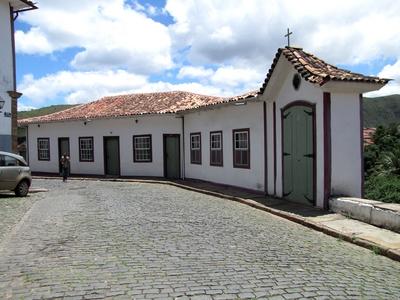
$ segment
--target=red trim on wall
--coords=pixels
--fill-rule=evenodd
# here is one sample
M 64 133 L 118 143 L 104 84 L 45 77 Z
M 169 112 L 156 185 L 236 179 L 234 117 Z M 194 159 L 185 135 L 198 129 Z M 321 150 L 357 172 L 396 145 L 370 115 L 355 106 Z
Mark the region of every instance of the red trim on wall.
M 233 168 L 251 169 L 251 147 L 250 132 L 250 128 L 244 128 L 240 129 L 233 129 L 232 132 L 232 142 L 233 156 L 232 154 L 233 160 Z M 235 133 L 237 133 L 238 132 L 246 132 L 247 134 L 248 148 L 247 152 L 248 164 L 244 165 L 240 165 L 236 163 L 235 158 L 235 153 L 236 149 L 235 144 Z
M 361 167 L 361 197 L 364 198 L 364 150 L 363 131 L 364 126 L 363 107 L 363 96 L 361 93 L 359 96 L 359 102 L 360 110 L 359 114 L 360 118 L 360 147 Z
M 265 195 L 269 194 L 268 193 L 268 164 L 267 145 L 267 132 L 266 113 L 267 113 L 266 108 L 266 103 L 264 100 L 263 105 L 263 118 L 264 138 L 264 185 Z
M 324 209 L 329 209 L 329 199 L 331 195 L 331 94 L 327 92 L 323 92 L 323 121 L 324 143 L 324 200 L 323 205 Z
M 210 166 L 224 167 L 223 166 L 223 161 L 224 157 L 223 152 L 224 154 L 223 139 L 223 131 L 221 130 L 217 131 L 211 131 L 209 135 L 209 154 Z M 220 134 L 221 140 L 221 151 L 220 149 L 221 155 L 221 161 L 219 162 L 212 162 L 212 150 L 211 146 L 212 140 L 211 138 L 212 134 Z
M 276 158 L 277 160 L 276 153 L 276 115 L 276 104 L 277 103 L 273 102 L 273 139 L 274 155 L 273 159 L 274 163 L 274 194 L 276 197 L 276 187 L 277 169 L 277 165 Z
M 202 163 L 202 145 L 201 132 L 193 132 L 191 133 L 190 134 L 190 142 L 189 146 L 190 152 L 190 163 L 193 164 L 201 165 Z M 192 147 L 192 137 L 197 135 L 199 136 L 200 148 L 199 150 L 193 150 Z M 191 151 L 199 151 L 200 153 L 200 157 L 198 161 L 195 161 L 193 156 L 193 152 Z

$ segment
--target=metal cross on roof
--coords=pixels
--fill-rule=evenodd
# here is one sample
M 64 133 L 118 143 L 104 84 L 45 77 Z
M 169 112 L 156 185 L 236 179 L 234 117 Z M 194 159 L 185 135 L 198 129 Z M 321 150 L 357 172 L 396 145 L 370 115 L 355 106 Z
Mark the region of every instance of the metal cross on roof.
M 288 41 L 287 46 L 290 47 L 290 35 L 294 33 L 292 31 L 291 33 L 288 27 L 287 30 L 287 34 L 284 36 L 287 37 Z

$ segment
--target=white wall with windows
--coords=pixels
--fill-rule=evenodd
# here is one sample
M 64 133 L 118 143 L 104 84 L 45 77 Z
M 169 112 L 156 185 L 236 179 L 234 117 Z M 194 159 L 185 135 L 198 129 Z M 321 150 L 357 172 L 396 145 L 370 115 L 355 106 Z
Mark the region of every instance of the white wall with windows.
M 264 191 L 264 137 L 263 114 L 263 103 L 259 102 L 247 102 L 247 105 L 236 105 L 232 104 L 207 110 L 195 111 L 184 115 L 185 123 L 185 176 L 188 178 L 194 178 L 261 191 Z M 201 163 L 193 163 L 193 157 L 194 153 L 198 152 L 198 138 L 192 139 L 191 137 L 201 135 Z
M 72 174 L 83 174 L 104 175 L 104 165 L 103 136 L 119 136 L 120 148 L 120 166 L 121 176 L 164 176 L 163 145 L 163 134 L 181 134 L 182 120 L 174 115 L 156 115 L 154 116 L 141 116 L 129 118 L 94 120 L 89 122 L 79 121 L 63 122 L 38 124 L 31 124 L 28 129 L 29 163 L 34 172 L 41 172 L 58 173 L 58 161 L 59 157 L 58 148 L 58 138 L 69 138 L 70 148 L 70 166 Z M 40 150 L 38 146 L 38 138 L 40 138 Z M 39 150 L 41 158 L 47 158 L 39 161 Z M 47 145 L 44 139 L 48 139 Z

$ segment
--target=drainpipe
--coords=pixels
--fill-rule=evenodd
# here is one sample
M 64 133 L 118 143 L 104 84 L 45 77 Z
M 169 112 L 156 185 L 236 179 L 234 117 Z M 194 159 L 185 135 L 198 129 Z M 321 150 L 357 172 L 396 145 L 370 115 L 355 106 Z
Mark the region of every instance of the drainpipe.
M 14 34 L 15 32 L 14 23 L 18 16 L 18 12 L 14 12 L 13 8 L 10 4 L 10 18 L 11 36 L 12 56 L 13 78 L 13 83 L 12 90 L 7 92 L 11 99 L 11 140 L 11 146 L 12 152 L 17 153 L 17 114 L 18 98 L 22 96 L 22 94 L 16 91 L 16 68 L 15 45 L 15 39 Z
M 182 174 L 182 179 L 185 180 L 185 124 L 184 115 L 182 115 L 182 146 L 183 144 L 182 151 L 182 161 L 183 165 Z
M 29 125 L 26 125 L 25 137 L 26 139 L 26 160 L 29 166 L 30 155 L 29 154 L 29 141 L 28 143 L 29 135 Z

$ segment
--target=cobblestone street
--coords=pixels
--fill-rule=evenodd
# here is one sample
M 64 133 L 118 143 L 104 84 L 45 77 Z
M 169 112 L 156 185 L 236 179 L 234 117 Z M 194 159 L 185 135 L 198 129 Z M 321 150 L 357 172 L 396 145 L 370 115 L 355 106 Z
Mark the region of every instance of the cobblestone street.
M 400 295 L 400 263 L 396 262 L 365 249 L 325 235 L 302 226 L 241 204 L 165 185 L 133 183 L 86 181 L 35 180 L 34 186 L 51 189 L 46 193 L 32 194 L 21 204 L 22 208 L 10 207 L 11 201 L 22 201 L 17 198 L 0 197 L 0 230 L 0 299 L 156 299 L 252 299 L 256 298 L 281 299 L 315 298 L 320 299 L 398 299 Z

